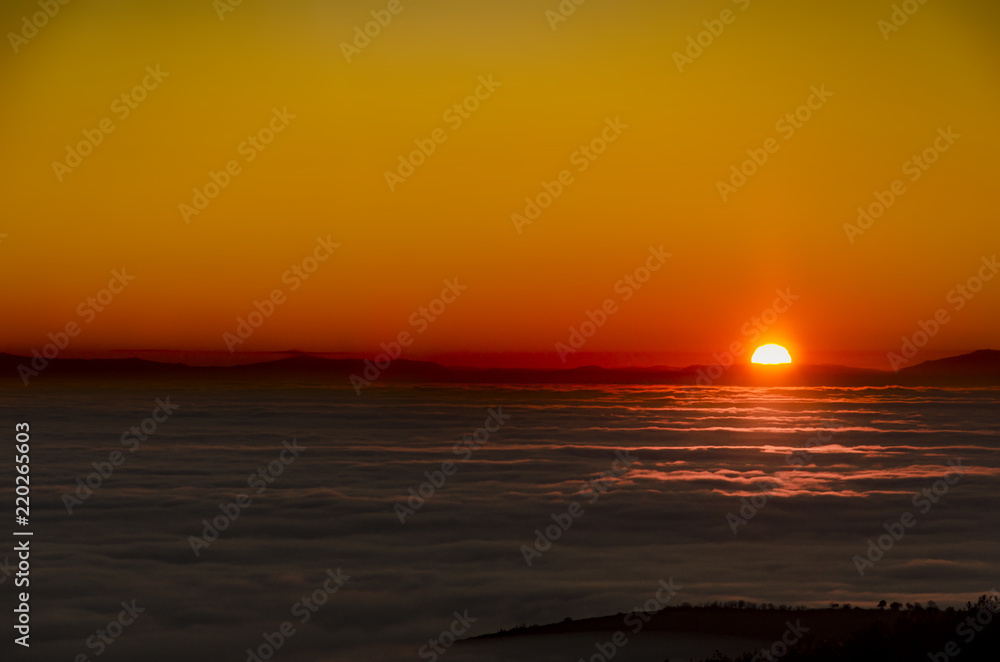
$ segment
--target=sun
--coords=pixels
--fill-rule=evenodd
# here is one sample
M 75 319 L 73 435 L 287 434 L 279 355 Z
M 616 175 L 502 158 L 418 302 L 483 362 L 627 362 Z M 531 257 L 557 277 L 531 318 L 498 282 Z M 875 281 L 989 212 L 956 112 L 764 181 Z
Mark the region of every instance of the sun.
M 789 353 L 784 347 L 774 344 L 768 344 L 760 347 L 754 352 L 751 361 L 756 364 L 786 364 L 791 363 L 791 358 Z

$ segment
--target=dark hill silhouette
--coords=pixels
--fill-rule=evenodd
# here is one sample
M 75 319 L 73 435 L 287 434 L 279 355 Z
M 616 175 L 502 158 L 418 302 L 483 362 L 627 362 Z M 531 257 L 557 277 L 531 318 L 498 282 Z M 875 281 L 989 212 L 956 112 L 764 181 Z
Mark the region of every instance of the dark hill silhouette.
M 842 608 L 810 609 L 748 605 L 743 608 L 716 605 L 668 607 L 657 612 L 638 612 L 578 620 L 567 619 L 557 624 L 519 627 L 462 641 L 460 645 L 470 648 L 498 640 L 523 641 L 527 651 L 539 637 L 562 635 L 590 635 L 597 641 L 605 641 L 616 631 L 633 632 L 632 624 L 643 622 L 641 632 L 646 635 L 668 633 L 739 637 L 779 643 L 789 627 L 808 629 L 788 650 L 750 651 L 733 658 L 715 654 L 708 662 L 752 662 L 780 658 L 784 662 L 905 662 L 933 659 L 944 662 L 955 657 L 943 654 L 947 645 L 956 646 L 964 662 L 993 662 L 1000 647 L 1000 597 L 982 595 L 976 603 L 967 603 L 963 609 L 942 609 L 909 604 L 904 612 L 896 602 L 893 609 L 863 609 L 846 605 Z

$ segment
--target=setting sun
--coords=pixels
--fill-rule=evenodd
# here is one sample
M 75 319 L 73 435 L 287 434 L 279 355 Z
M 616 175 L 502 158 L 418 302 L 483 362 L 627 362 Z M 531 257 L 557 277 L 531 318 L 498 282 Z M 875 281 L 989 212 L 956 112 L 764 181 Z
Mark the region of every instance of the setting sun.
M 784 347 L 774 344 L 768 344 L 760 347 L 755 351 L 752 357 L 752 363 L 759 364 L 784 364 L 791 363 L 791 358 L 789 353 Z

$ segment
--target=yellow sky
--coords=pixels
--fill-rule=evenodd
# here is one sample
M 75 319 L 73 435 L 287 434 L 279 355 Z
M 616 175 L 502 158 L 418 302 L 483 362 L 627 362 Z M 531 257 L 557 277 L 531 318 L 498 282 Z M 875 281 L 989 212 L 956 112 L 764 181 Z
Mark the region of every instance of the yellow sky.
M 70 1 L 34 33 L 21 22 L 42 9 L 19 0 L 0 9 L 8 44 L 0 65 L 5 100 L 0 109 L 6 206 L 0 224 L 1 348 L 28 352 L 79 315 L 77 306 L 106 286 L 112 270 L 127 267 L 136 279 L 73 340 L 73 350 L 108 348 L 226 349 L 222 337 L 277 287 L 288 297 L 241 348 L 367 352 L 411 327 L 410 315 L 440 295 L 444 279 L 457 278 L 469 288 L 416 340 L 411 358 L 458 352 L 530 352 L 547 354 L 609 297 L 621 305 L 586 345 L 586 351 L 709 354 L 747 337 L 740 328 L 772 304 L 775 290 L 789 288 L 801 298 L 768 329 L 769 338 L 810 353 L 890 351 L 942 306 L 955 314 L 927 349 L 940 352 L 997 346 L 998 283 L 988 283 L 959 311 L 946 299 L 951 289 L 971 277 L 997 247 L 998 8 L 984 1 L 927 2 L 893 32 L 891 2 L 809 3 L 759 0 L 678 2 L 588 0 L 560 23 L 545 14 L 560 2 L 407 0 L 399 2 L 272 2 L 248 0 L 220 16 L 210 0 L 151 3 Z M 627 302 L 614 287 L 661 244 L 673 257 Z M 900 179 L 907 190 L 852 243 L 843 227 Z M 293 292 L 282 275 L 313 252 L 318 237 L 329 237 L 341 247 Z M 567 169 L 573 180 L 541 215 L 519 233 L 513 218 Z M 771 138 L 778 149 L 724 201 L 718 185 Z M 232 161 L 238 172 L 201 213 L 187 218 L 180 208 Z M 913 182 L 903 167 L 949 129 L 959 137 Z M 391 191 L 385 177 L 419 142 L 435 150 Z M 373 12 L 391 21 L 347 62 L 344 47 Z M 778 122 L 809 101 L 815 87 L 830 93 L 791 136 Z M 70 171 L 58 166 L 86 132 L 102 141 Z M 593 161 L 577 151 L 601 136 L 609 121 L 625 127 Z M 675 55 L 709 29 L 701 46 L 679 72 Z M 278 124 L 282 128 L 259 150 L 244 140 Z M 451 108 L 462 102 L 477 107 L 465 117 Z M 142 100 L 121 101 L 136 88 Z

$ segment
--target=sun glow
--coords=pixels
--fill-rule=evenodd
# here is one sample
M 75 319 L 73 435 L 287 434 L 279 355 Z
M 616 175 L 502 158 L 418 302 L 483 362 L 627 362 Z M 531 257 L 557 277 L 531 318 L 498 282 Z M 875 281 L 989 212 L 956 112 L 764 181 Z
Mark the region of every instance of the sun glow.
M 791 363 L 791 357 L 787 350 L 779 345 L 773 344 L 768 344 L 760 347 L 754 352 L 751 361 L 756 364 L 786 364 Z

